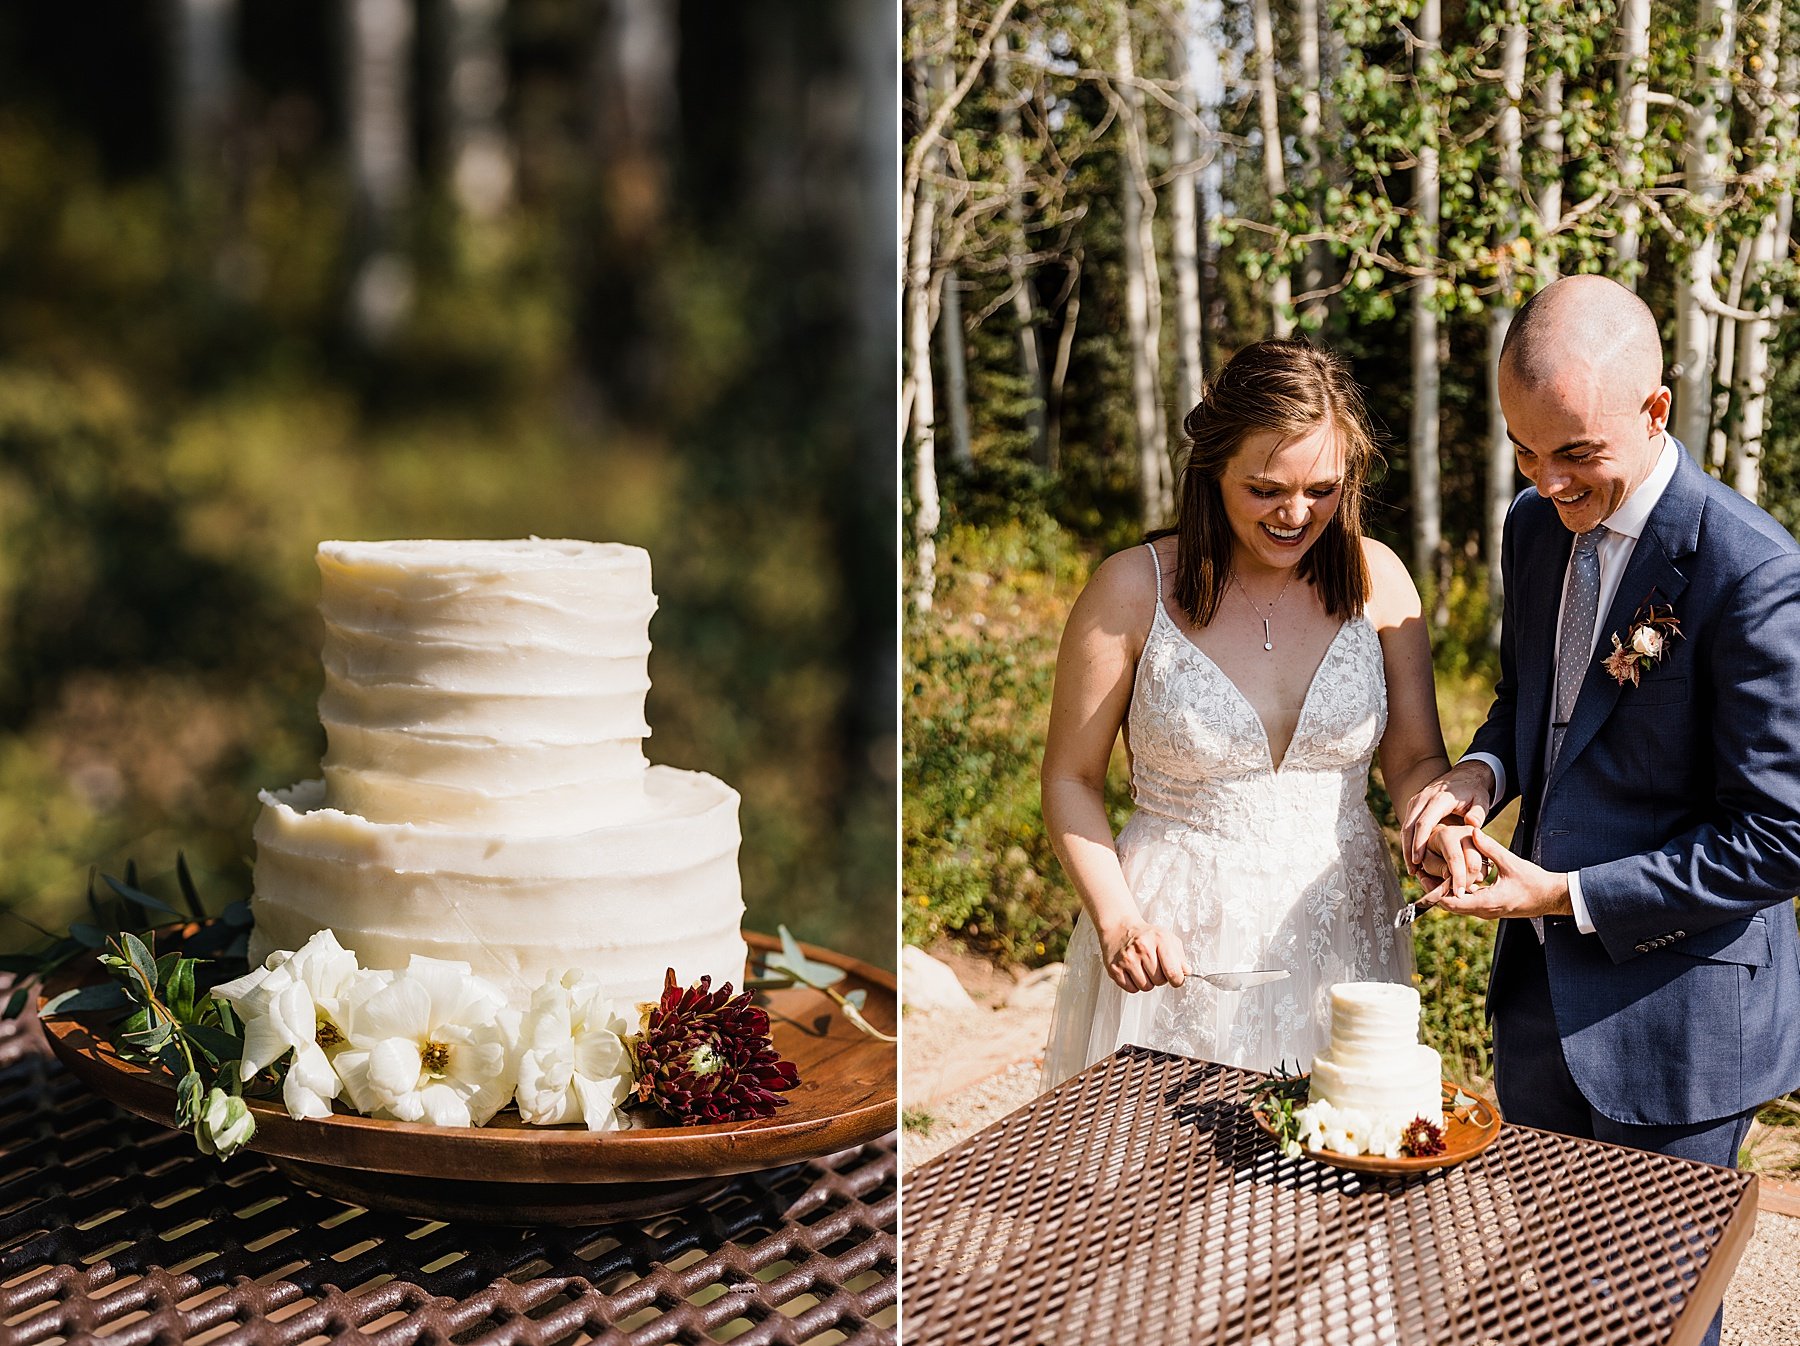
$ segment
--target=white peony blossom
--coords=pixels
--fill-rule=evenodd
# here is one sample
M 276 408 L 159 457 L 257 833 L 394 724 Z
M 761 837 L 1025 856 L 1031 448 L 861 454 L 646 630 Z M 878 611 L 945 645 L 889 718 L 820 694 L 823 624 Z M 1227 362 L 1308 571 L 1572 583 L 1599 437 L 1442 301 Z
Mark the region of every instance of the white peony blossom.
M 1654 659 L 1659 658 L 1664 648 L 1665 638 L 1661 632 L 1649 625 L 1640 625 L 1632 632 L 1631 647 L 1639 654 Z
M 342 1088 L 330 1058 L 348 1045 L 347 1020 L 349 1001 L 359 989 L 367 991 L 383 983 L 386 975 L 359 970 L 354 954 L 340 946 L 329 929 L 318 932 L 299 951 L 272 953 L 264 967 L 214 989 L 212 994 L 231 1003 L 244 1025 L 245 1042 L 240 1076 L 246 1081 L 290 1052 L 294 1053 L 282 1087 L 288 1113 L 296 1119 L 325 1117 L 331 1113 L 330 1100 L 339 1096 Z
M 516 1083 L 516 1053 L 519 1013 L 507 1009 L 502 992 L 472 972 L 468 964 L 414 955 L 406 969 L 385 985 L 352 999 L 348 1027 L 350 1044 L 333 1062 L 350 1101 L 359 1111 L 373 1116 L 445 1126 L 483 1126 L 512 1096 Z
M 516 1098 L 521 1116 L 530 1124 L 555 1125 L 582 1120 L 590 1131 L 616 1130 L 626 1125 L 620 1107 L 630 1095 L 633 1082 L 632 1059 L 624 1038 L 630 1027 L 594 981 L 582 981 L 580 971 L 571 970 L 559 981 L 548 979 L 534 993 L 522 1026 Z

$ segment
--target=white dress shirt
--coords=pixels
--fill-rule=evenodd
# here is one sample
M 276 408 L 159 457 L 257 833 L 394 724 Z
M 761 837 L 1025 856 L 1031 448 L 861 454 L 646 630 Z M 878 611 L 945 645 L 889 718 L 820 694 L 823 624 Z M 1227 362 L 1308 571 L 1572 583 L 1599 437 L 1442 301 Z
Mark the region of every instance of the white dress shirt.
M 1608 531 L 1596 547 L 1599 564 L 1599 586 L 1595 629 L 1590 638 L 1589 653 L 1590 661 L 1636 545 L 1651 514 L 1676 472 L 1681 451 L 1665 432 L 1661 453 L 1650 475 L 1603 521 Z M 1568 873 L 1569 893 L 1577 927 L 1584 934 L 1595 933 L 1576 872 Z M 1507 793 L 1504 766 L 1491 754 L 1471 751 L 1462 759 L 1484 762 L 1493 773 L 1496 783 L 1492 800 L 1498 800 Z M 1557 632 L 1561 631 L 1562 607 L 1567 598 L 1568 573 L 1565 569 L 1563 596 L 1558 608 Z M 1549 762 L 1548 743 L 1551 730 L 1547 725 L 1545 761 Z M 1551 683 L 1554 688 L 1556 672 L 1553 666 Z M 1553 650 L 1561 642 L 1552 640 Z

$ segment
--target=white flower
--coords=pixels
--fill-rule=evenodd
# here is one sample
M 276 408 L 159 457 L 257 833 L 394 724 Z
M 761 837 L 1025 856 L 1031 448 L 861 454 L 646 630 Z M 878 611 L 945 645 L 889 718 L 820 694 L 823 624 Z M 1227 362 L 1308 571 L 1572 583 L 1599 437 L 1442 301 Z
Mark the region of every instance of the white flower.
M 333 1062 L 350 1100 L 359 1111 L 373 1116 L 445 1126 L 482 1126 L 511 1098 L 516 1082 L 515 1045 L 519 1018 L 496 987 L 472 974 L 468 964 L 414 955 L 406 968 L 389 983 L 351 1000 L 348 1047 Z
M 255 1121 L 243 1099 L 215 1087 L 209 1093 L 195 1129 L 196 1140 L 203 1153 L 215 1155 L 221 1159 L 227 1158 L 251 1138 L 255 1131 Z
M 297 1119 L 327 1117 L 342 1088 L 330 1058 L 349 1043 L 346 1028 L 349 999 L 357 989 L 380 985 L 385 975 L 359 970 L 354 954 L 342 948 L 329 929 L 318 932 L 299 951 L 272 953 L 264 967 L 214 989 L 213 995 L 230 1002 L 244 1025 L 245 1044 L 240 1076 L 246 1081 L 290 1052 L 294 1053 L 284 1081 L 283 1098 L 290 1115 Z
M 1632 631 L 1631 646 L 1638 654 L 1654 659 L 1660 658 L 1664 648 L 1665 639 L 1661 632 L 1649 625 L 1640 625 Z
M 619 1108 L 631 1094 L 633 1076 L 632 1058 L 624 1040 L 630 1026 L 602 993 L 598 983 L 582 980 L 579 971 L 571 970 L 559 981 L 547 980 L 534 993 L 521 1030 L 517 1098 L 520 1114 L 527 1122 L 548 1126 L 582 1120 L 590 1131 L 617 1130 L 626 1124 Z

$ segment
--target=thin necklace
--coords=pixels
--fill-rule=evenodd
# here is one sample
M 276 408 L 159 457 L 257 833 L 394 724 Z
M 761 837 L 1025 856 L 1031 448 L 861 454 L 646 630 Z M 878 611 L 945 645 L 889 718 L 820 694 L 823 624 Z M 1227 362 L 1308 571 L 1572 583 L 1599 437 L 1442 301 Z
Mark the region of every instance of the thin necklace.
M 1266 652 L 1272 652 L 1274 648 L 1270 619 L 1292 582 L 1293 572 L 1291 571 L 1276 599 L 1271 603 L 1267 615 L 1256 606 L 1234 570 L 1232 580 L 1237 586 L 1246 603 L 1251 606 L 1253 612 L 1263 623 L 1265 638 L 1263 647 Z

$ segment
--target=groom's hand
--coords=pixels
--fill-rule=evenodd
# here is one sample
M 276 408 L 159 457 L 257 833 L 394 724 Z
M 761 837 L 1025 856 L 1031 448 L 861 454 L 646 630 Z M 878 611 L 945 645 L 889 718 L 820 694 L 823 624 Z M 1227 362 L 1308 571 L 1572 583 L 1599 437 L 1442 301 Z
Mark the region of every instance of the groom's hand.
M 1521 857 L 1477 828 L 1470 838 L 1477 852 L 1494 867 L 1494 880 L 1460 895 L 1452 883 L 1445 881 L 1425 897 L 1450 912 L 1486 919 L 1542 917 L 1573 914 L 1567 874 L 1551 872 Z
M 1497 782 L 1491 768 L 1478 760 L 1468 760 L 1460 763 L 1416 793 L 1408 804 L 1402 823 L 1403 854 L 1409 869 L 1416 876 L 1440 878 L 1447 870 L 1428 866 L 1434 836 L 1445 821 L 1457 818 L 1478 829 L 1485 821 Z M 1448 855 L 1440 850 L 1439 854 L 1448 862 Z
M 1188 971 L 1181 939 L 1177 935 L 1147 923 L 1140 922 L 1102 939 L 1103 962 L 1108 975 L 1120 988 L 1128 992 L 1142 992 L 1164 984 L 1180 988 Z

